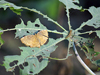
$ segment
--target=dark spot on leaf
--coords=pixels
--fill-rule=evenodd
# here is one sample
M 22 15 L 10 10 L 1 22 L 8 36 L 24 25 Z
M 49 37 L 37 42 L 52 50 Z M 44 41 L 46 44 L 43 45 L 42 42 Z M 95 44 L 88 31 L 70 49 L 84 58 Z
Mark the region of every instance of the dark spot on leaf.
M 96 26 L 96 24 L 92 24 L 95 26 Z
M 23 65 L 21 64 L 18 66 L 22 69 L 24 69 Z
M 18 63 L 18 60 L 16 60 L 12 62 L 8 65 L 11 67 Z
M 82 37 L 81 40 L 83 40 Z
M 18 62 L 18 60 L 13 61 L 16 65 Z
M 11 67 L 15 65 L 15 64 L 16 63 L 12 62 L 8 65 Z
M 35 23 L 35 27 L 40 27 L 40 25 L 36 24 Z
M 30 73 L 33 73 L 31 70 Z
M 72 44 L 71 43 L 71 45 L 72 45 Z
M 41 53 L 44 55 L 45 55 L 43 52 Z
M 32 50 L 33 52 L 35 51 L 33 50 Z
M 39 62 L 40 62 L 44 59 L 43 58 L 40 54 L 40 56 L 37 56 Z
M 28 62 L 24 62 L 23 64 L 24 66 L 28 66 Z
M 50 50 L 46 50 L 44 51 L 48 51 Z
M 80 43 L 81 43 L 81 41 L 77 42 Z
M 26 32 L 29 33 L 29 31 Z

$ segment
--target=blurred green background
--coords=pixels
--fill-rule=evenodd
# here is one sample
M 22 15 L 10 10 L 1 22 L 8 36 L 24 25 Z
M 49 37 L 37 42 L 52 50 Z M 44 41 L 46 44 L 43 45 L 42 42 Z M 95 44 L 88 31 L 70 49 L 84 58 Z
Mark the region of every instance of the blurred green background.
M 34 8 L 40 11 L 44 14 L 48 15 L 48 17 L 49 17 L 56 21 L 66 29 L 68 30 L 68 27 L 66 14 L 65 10 L 64 5 L 57 0 L 5 0 L 14 3 L 16 5 L 30 8 Z M 0 12 L 0 27 L 4 29 L 14 28 L 17 23 L 18 25 L 21 21 L 20 22 L 20 17 L 24 22 L 26 25 L 28 20 L 34 22 L 36 18 L 39 18 L 42 24 L 46 26 L 48 29 L 62 31 L 60 32 L 64 31 L 62 30 L 54 24 L 46 19 L 45 19 L 40 15 L 36 14 L 36 13 L 25 10 L 22 11 L 21 16 L 19 16 L 12 12 L 8 7 L 6 11 L 4 11 L 1 7 Z M 80 64 L 77 60 L 72 50 L 71 48 L 71 53 L 74 55 L 68 58 L 68 59 L 64 61 L 60 61 L 50 60 L 49 64 L 48 65 L 45 69 L 38 74 L 39 75 L 87 75 L 88 73 L 86 71 Z M 23 45 L 20 41 L 19 39 L 14 38 L 15 34 L 15 31 L 7 31 L 9 32 L 4 32 L 4 35 L 3 33 L 2 37 L 5 42 L 4 44 L 0 49 L 0 64 L 2 64 L 4 60 L 3 57 L 6 55 L 11 55 L 20 54 L 20 51 L 18 47 L 22 46 Z M 85 21 L 86 21 L 92 17 L 89 12 L 85 11 L 86 12 L 79 12 L 81 11 L 71 9 L 70 12 L 71 12 L 70 15 L 72 28 L 75 29 L 80 26 L 81 23 Z M 56 44 L 59 46 L 56 51 L 51 54 L 51 57 L 55 57 L 62 58 L 66 57 L 67 51 L 67 49 L 68 41 L 61 41 L 63 42 Z M 78 0 L 80 1 L 80 5 L 84 7 L 82 8 L 90 8 L 88 7 L 95 5 L 93 6 L 99 7 L 100 5 L 100 1 L 98 0 Z M 93 71 L 97 72 L 97 67 L 92 64 L 91 63 L 90 61 L 86 59 L 85 54 L 81 51 L 79 50 L 80 55 L 85 62 Z M 5 68 L 1 66 L 0 67 L 0 75 L 14 75 L 10 72 L 6 72 Z M 51 33 L 49 33 L 49 37 L 56 39 L 57 38 L 62 37 L 62 35 L 58 35 Z M 96 43 L 95 49 L 100 51 L 99 45 L 100 40 L 96 39 L 98 40 L 95 41 Z M 90 27 L 84 27 L 84 31 L 88 30 L 92 30 L 94 28 Z M 15 70 L 16 75 L 19 75 L 19 71 L 18 66 Z M 96 34 L 92 34 L 91 37 L 92 37 Z M 99 56 L 98 58 L 100 58 Z

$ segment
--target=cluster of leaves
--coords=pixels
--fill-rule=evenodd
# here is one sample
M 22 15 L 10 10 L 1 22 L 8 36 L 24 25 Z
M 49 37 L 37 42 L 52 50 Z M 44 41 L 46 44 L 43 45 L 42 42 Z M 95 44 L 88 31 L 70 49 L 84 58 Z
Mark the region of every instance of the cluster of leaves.
M 88 59 L 92 60 L 94 52 L 95 53 L 96 53 L 96 56 L 99 54 L 100 54 L 100 52 L 96 52 L 94 51 L 93 47 L 91 51 L 90 47 L 91 46 L 87 44 L 91 43 L 87 41 L 91 41 L 91 39 L 82 37 L 78 35 L 86 34 L 86 33 L 90 34 L 96 32 L 97 35 L 100 39 L 100 30 L 91 31 L 91 30 L 86 32 L 80 33 L 79 30 L 82 30 L 83 27 L 87 25 L 95 28 L 99 28 L 100 26 L 100 20 L 99 15 L 100 17 L 99 11 L 100 13 L 100 9 L 99 7 L 97 8 L 93 6 L 86 10 L 87 11 L 89 11 L 92 16 L 92 18 L 87 21 L 82 23 L 79 28 L 78 28 L 74 30 L 71 28 L 69 12 L 70 9 L 82 10 L 82 7 L 81 7 L 75 4 L 79 4 L 79 1 L 77 0 L 58 0 L 61 2 L 65 5 L 67 14 L 66 15 L 68 18 L 69 31 L 68 31 L 65 29 L 55 21 L 50 18 L 46 15 L 42 14 L 41 12 L 36 10 L 37 9 L 30 9 L 26 7 L 18 6 L 17 6 L 12 3 L 2 0 L 0 0 L 0 8 L 4 8 L 5 11 L 8 7 L 9 8 L 15 13 L 18 15 L 21 15 L 21 11 L 24 11 L 21 9 L 25 9 L 39 14 L 43 16 L 43 17 L 48 19 L 48 21 L 50 21 L 54 23 L 62 29 L 65 31 L 63 32 L 59 32 L 55 30 L 53 31 L 48 29 L 42 24 L 38 18 L 35 21 L 35 22 L 28 21 L 26 26 L 23 21 L 22 19 L 21 22 L 21 23 L 15 26 L 16 27 L 12 29 L 2 30 L 0 28 L 0 35 L 5 31 L 12 30 L 16 30 L 15 37 L 19 37 L 20 38 L 27 35 L 31 35 L 40 30 L 48 30 L 46 31 L 58 34 L 62 34 L 64 36 L 55 40 L 56 39 L 50 38 L 49 39 L 48 43 L 44 45 L 39 48 L 22 47 L 18 47 L 21 49 L 21 55 L 5 56 L 4 59 L 3 65 L 6 69 L 6 71 L 12 71 L 14 70 L 16 66 L 22 65 L 24 68 L 25 69 L 20 69 L 23 75 L 32 74 L 32 75 L 37 74 L 46 67 L 48 63 L 48 58 L 46 57 L 50 57 L 50 53 L 51 53 L 56 50 L 57 47 L 56 44 L 64 40 L 68 40 L 69 42 L 68 47 L 68 51 L 66 57 L 66 58 L 61 59 L 63 60 L 67 59 L 71 55 L 69 51 L 69 49 L 73 46 L 73 42 L 76 42 L 77 45 L 82 48 L 82 49 L 86 54 L 88 58 Z M 99 66 L 100 66 L 100 58 L 99 60 L 93 61 L 92 62 Z M 3 42 L 3 41 L 0 36 L 0 42 L 2 46 Z M 26 67 L 24 64 L 25 62 L 29 64 Z M 35 26 L 36 24 L 40 26 L 37 27 Z M 13 63 L 13 66 L 10 66 L 11 63 Z M 88 51 L 88 52 L 85 51 L 89 50 Z M 17 63 L 14 62 L 17 61 Z M 85 46 L 84 44 L 85 42 Z M 59 60 L 58 58 L 57 60 Z

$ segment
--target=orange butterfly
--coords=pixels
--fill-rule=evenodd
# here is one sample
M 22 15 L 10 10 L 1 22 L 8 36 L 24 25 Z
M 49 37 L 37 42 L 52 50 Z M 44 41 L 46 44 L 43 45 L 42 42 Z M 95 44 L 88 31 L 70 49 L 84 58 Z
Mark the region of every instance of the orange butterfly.
M 25 36 L 20 39 L 22 43 L 23 43 L 27 46 L 34 47 L 39 47 L 40 49 L 40 46 L 45 44 L 48 38 L 48 34 L 47 30 L 41 30 L 43 31 L 39 31 L 37 34 L 33 35 L 29 35 Z

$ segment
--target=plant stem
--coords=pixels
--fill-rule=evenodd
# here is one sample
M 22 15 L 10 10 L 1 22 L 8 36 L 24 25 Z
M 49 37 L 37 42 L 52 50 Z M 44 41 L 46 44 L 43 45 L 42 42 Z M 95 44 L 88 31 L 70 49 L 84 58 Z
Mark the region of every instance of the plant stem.
M 46 58 L 48 58 L 53 60 L 66 60 L 67 58 L 62 58 L 62 59 L 59 59 L 59 58 L 46 57 Z M 44 57 L 45 58 L 45 57 Z
M 100 30 L 96 30 L 92 31 L 93 30 L 84 32 L 76 34 L 78 35 L 89 34 L 89 35 L 97 31 L 100 31 Z
M 85 64 L 79 55 L 75 46 L 74 42 L 73 41 L 73 46 L 75 54 L 78 60 L 85 69 L 92 75 L 97 75 Z
M 0 32 L 10 31 L 15 30 L 17 29 L 13 28 L 12 29 L 0 30 Z
M 69 30 L 71 30 L 70 18 L 69 13 L 69 9 L 66 9 L 67 13 L 68 21 Z
M 0 30 L 0 32 L 4 32 L 9 31 L 20 29 L 28 29 L 26 30 L 31 29 L 32 30 L 34 28 L 13 28 L 11 29 Z M 53 31 L 55 30 L 51 31 L 53 30 L 46 30 L 49 32 L 59 34 L 65 35 L 69 33 L 67 32 L 68 33 L 63 32 Z M 34 29 L 34 30 L 35 30 L 36 29 Z

